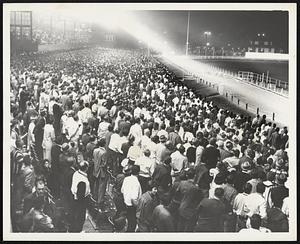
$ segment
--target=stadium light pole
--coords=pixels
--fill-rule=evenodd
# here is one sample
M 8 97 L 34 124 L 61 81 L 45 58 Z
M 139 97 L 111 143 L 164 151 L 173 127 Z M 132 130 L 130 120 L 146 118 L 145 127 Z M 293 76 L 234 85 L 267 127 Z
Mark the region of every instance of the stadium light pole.
M 189 41 L 189 32 L 190 18 L 190 11 L 188 11 L 188 15 L 187 30 L 186 45 L 186 57 L 188 55 L 188 51 Z
M 205 31 L 204 34 L 206 38 L 206 43 L 208 43 L 208 36 L 212 35 L 211 34 L 211 32 L 209 31 Z

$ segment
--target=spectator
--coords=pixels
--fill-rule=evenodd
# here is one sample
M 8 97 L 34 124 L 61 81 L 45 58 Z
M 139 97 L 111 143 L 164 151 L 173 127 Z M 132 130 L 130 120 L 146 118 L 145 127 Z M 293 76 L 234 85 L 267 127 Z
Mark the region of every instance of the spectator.
M 244 189 L 243 193 L 238 193 L 234 200 L 233 207 L 233 211 L 237 216 L 237 223 L 236 230 L 238 231 L 242 229 L 242 228 L 246 228 L 246 223 L 248 216 L 247 217 L 245 210 L 247 209 L 245 208 L 246 200 L 247 196 L 251 193 L 252 187 L 253 186 L 249 183 L 245 183 L 247 184 L 244 187 Z
M 104 198 L 106 190 L 108 178 L 107 167 L 107 159 L 105 147 L 106 142 L 104 138 L 102 138 L 97 144 L 97 145 L 93 152 L 93 160 L 94 162 L 93 175 L 95 178 L 93 189 L 93 195 L 97 202 L 100 208 L 103 208 L 104 204 Z
M 154 220 L 152 218 L 153 211 L 155 207 L 159 204 L 159 200 L 157 196 L 157 187 L 154 183 L 151 187 L 152 189 L 147 191 L 144 193 L 142 195 L 138 202 L 136 213 L 137 223 L 137 232 L 151 232 L 153 228 L 153 224 Z
M 79 170 L 73 173 L 71 191 L 73 194 L 74 200 L 72 213 L 73 215 L 73 221 L 71 224 L 70 231 L 73 232 L 81 232 L 85 221 L 86 215 L 87 202 L 91 192 L 90 189 L 90 184 L 87 177 L 88 166 L 89 168 L 88 162 L 84 161 L 79 164 Z
M 244 228 L 239 231 L 239 233 L 243 233 L 247 234 L 252 233 L 271 232 L 269 230 L 261 227 L 262 219 L 261 221 L 261 216 L 257 214 L 254 214 L 250 219 L 250 223 L 248 228 Z
M 138 178 L 142 189 L 142 193 L 144 193 L 149 190 L 149 183 L 154 172 L 155 168 L 155 164 L 154 160 L 150 158 L 150 150 L 148 149 L 147 148 L 144 152 L 144 156 L 138 157 L 134 165 L 138 165 L 140 168 L 140 170 Z
M 193 232 L 193 230 L 197 220 L 197 211 L 196 209 L 198 205 L 202 199 L 203 198 L 201 192 L 198 187 L 194 184 L 195 171 L 193 168 L 189 168 L 186 175 L 188 180 L 184 180 L 179 183 L 177 190 L 179 193 L 181 200 L 181 202 L 178 210 L 179 214 L 178 231 L 183 232 Z
M 198 207 L 199 215 L 198 220 L 195 227 L 194 232 L 223 232 L 224 230 L 224 222 L 225 206 L 223 202 L 222 203 L 222 199 L 224 195 L 224 190 L 221 188 L 216 188 L 215 193 L 214 191 L 214 196 L 212 199 L 204 198 L 200 203 Z
M 154 223 L 153 224 L 153 232 L 175 232 L 176 230 L 174 224 L 174 220 L 170 211 L 167 206 L 169 203 L 168 197 L 166 194 L 159 198 L 160 200 L 160 204 L 154 208 L 152 218 Z
M 138 204 L 138 201 L 142 194 L 142 192 L 140 184 L 138 180 L 138 176 L 140 169 L 140 167 L 136 165 L 133 165 L 131 169 L 131 175 L 125 178 L 122 185 L 121 192 L 123 193 L 124 199 L 124 203 L 126 204 L 127 214 L 128 227 L 127 232 L 135 232 L 136 226 L 136 208 Z
M 267 205 L 266 201 L 263 196 L 264 190 L 265 192 L 265 187 L 263 183 L 261 183 L 261 182 L 257 184 L 257 188 L 255 193 L 252 193 L 247 196 L 245 200 L 245 211 L 247 216 L 250 217 L 254 214 L 259 214 L 262 220 L 266 220 L 267 216 L 266 209 L 267 211 Z

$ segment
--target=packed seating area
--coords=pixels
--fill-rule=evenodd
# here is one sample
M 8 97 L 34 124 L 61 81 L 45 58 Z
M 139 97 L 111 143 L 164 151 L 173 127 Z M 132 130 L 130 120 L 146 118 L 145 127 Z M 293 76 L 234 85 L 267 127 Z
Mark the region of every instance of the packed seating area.
M 13 57 L 11 61 L 10 88 L 11 119 L 10 123 L 11 215 L 13 232 L 82 232 L 86 216 L 86 209 L 91 205 L 101 213 L 107 211 L 106 195 L 113 181 L 112 198 L 117 211 L 109 220 L 114 227 L 114 232 L 240 232 L 244 233 L 269 232 L 289 232 L 289 190 L 288 127 L 279 128 L 275 123 L 266 121 L 266 116 L 247 117 L 219 107 L 211 101 L 199 97 L 159 61 L 152 57 L 136 51 L 99 48 L 86 49 Z

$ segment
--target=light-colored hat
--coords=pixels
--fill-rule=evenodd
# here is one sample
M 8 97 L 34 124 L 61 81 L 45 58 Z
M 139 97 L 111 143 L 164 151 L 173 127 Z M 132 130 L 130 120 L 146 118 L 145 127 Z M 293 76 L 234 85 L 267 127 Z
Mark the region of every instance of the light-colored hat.
M 62 150 L 65 151 L 69 149 L 69 144 L 67 143 L 63 143 L 62 146 Z

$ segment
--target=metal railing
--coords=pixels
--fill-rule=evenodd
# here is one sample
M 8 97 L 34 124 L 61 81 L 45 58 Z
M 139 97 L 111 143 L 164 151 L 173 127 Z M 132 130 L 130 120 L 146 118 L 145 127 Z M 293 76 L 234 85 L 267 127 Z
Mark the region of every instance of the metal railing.
M 216 89 L 220 95 L 221 95 L 226 98 L 230 102 L 247 111 L 248 112 L 255 114 L 265 114 L 267 118 L 268 119 L 274 121 L 275 121 L 276 115 L 275 113 L 271 111 L 267 111 L 263 109 L 259 106 L 254 106 L 256 105 L 251 104 L 247 101 L 239 96 L 239 95 L 234 93 L 225 87 L 220 88 L 219 84 L 203 79 L 198 76 L 191 73 L 188 73 L 190 77 L 192 77 L 196 79 L 198 83 L 200 83 L 208 86 L 209 87 Z
M 264 89 L 271 90 L 269 91 L 275 92 L 281 95 L 288 96 L 288 82 L 282 81 L 278 79 L 275 79 L 264 74 L 259 74 L 251 72 L 245 71 L 239 71 L 238 74 L 238 79 L 251 83 L 255 85 Z
M 224 56 L 218 55 L 213 55 L 215 56 L 209 55 L 210 56 L 200 55 L 189 55 L 190 58 L 194 60 L 201 59 L 246 59 L 245 56 L 237 56 L 239 55 L 235 56 L 228 56 L 222 55 Z
M 253 114 L 265 114 L 268 120 L 275 121 L 276 119 L 276 113 L 272 111 L 268 111 L 264 110 L 261 106 L 254 105 L 249 103 L 246 99 L 242 98 L 239 94 L 234 93 L 227 88 L 222 85 L 222 89 L 219 84 L 210 79 L 205 78 L 198 73 L 191 72 L 185 68 L 182 67 L 174 63 L 170 60 L 168 60 L 168 63 L 182 71 L 184 79 L 187 78 L 191 78 L 195 79 L 199 83 L 206 85 L 213 88 L 221 95 L 227 99 L 227 100 L 241 108 Z M 208 73 L 220 76 L 230 77 L 236 79 L 239 77 L 239 73 L 230 71 L 211 65 Z M 284 92 L 288 92 L 286 89 Z M 250 83 L 254 85 L 256 84 Z M 259 87 L 263 89 L 265 88 Z M 279 94 L 278 92 L 275 93 Z

